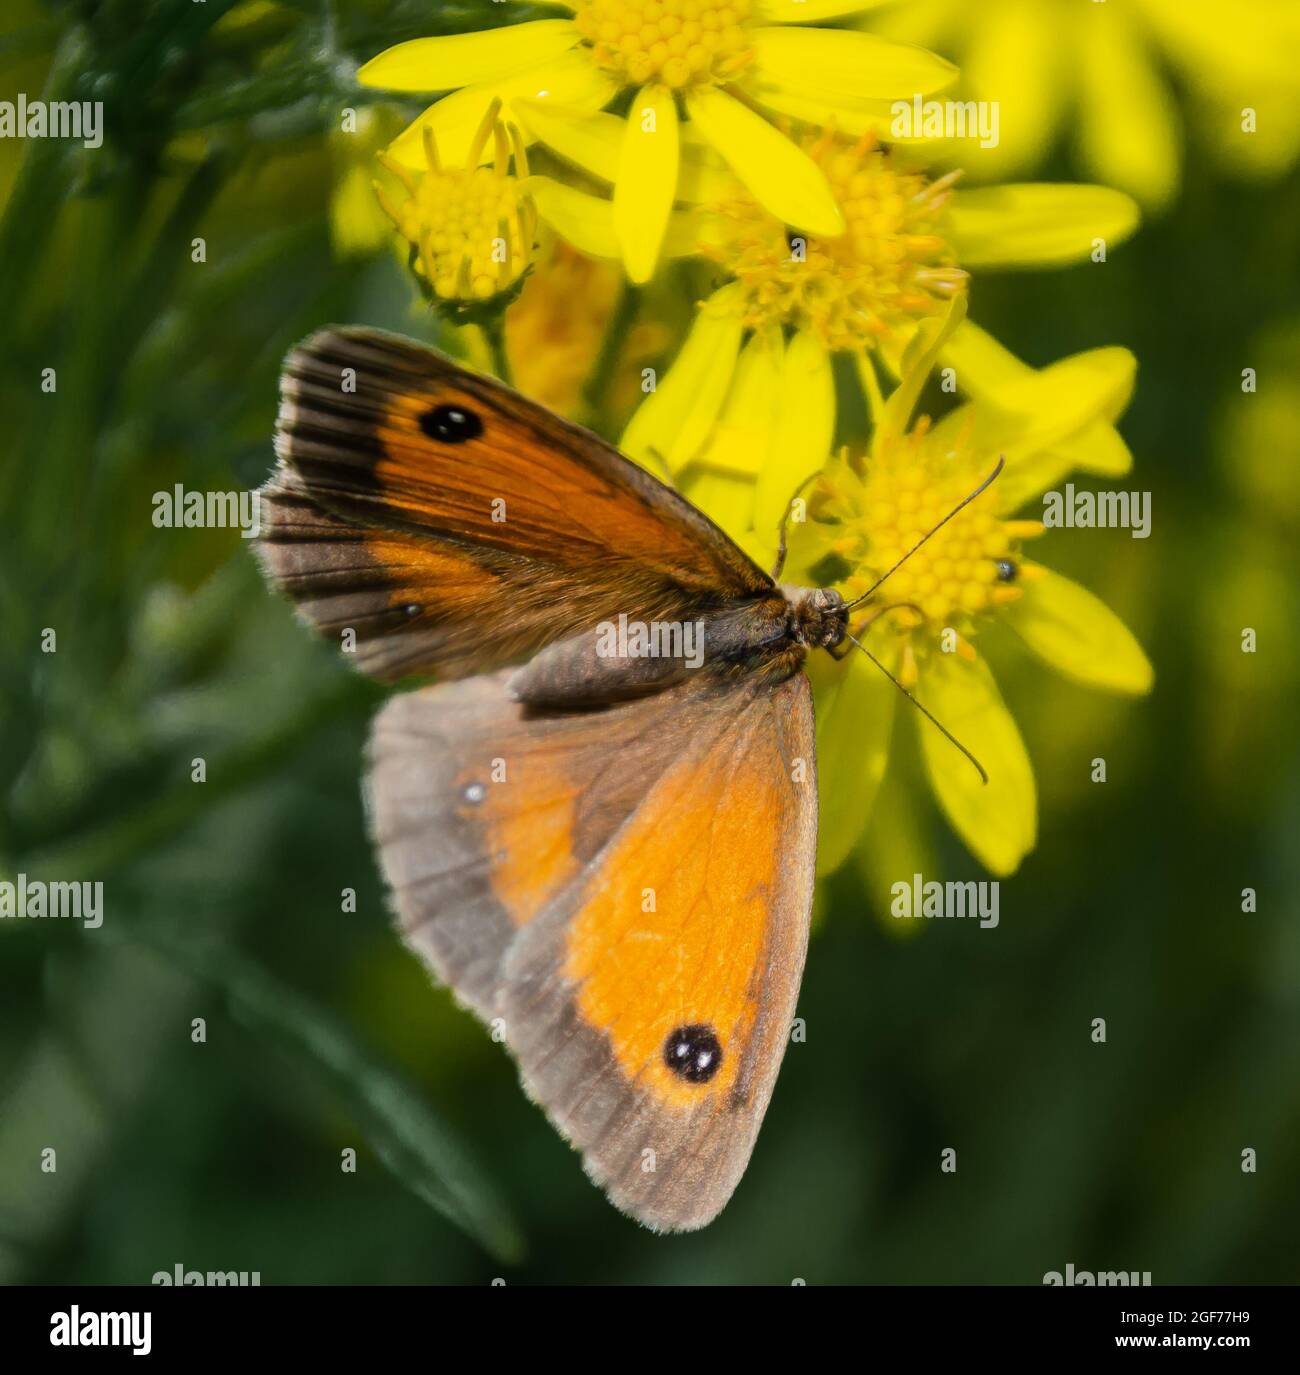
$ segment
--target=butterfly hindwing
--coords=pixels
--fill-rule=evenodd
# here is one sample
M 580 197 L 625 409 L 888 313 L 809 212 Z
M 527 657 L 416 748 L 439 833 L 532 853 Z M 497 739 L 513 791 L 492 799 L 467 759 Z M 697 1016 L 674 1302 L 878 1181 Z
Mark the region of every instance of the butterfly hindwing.
M 568 716 L 533 715 L 508 699 L 502 676 L 405 695 L 387 707 L 376 725 L 372 790 L 376 832 L 406 937 L 484 1018 L 500 1018 L 527 1088 L 583 1155 L 587 1170 L 617 1205 L 658 1230 L 690 1229 L 707 1223 L 727 1201 L 748 1161 L 788 1039 L 804 958 L 813 878 L 816 796 L 812 711 L 807 679 L 799 673 L 783 682 L 694 680 L 649 698 Z

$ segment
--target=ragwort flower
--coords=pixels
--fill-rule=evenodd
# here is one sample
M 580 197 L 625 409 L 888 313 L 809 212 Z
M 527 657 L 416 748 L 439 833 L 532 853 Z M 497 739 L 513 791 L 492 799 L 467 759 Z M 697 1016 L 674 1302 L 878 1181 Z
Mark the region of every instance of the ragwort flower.
M 418 172 L 382 154 L 381 162 L 405 187 L 407 198 L 395 203 L 377 182 L 373 188 L 382 208 L 411 247 L 411 267 L 435 302 L 458 313 L 498 307 L 514 293 L 531 261 L 538 216 L 526 191 L 527 159 L 519 131 L 499 118 L 500 101 L 491 101 L 462 164 L 444 162 L 432 128 L 422 131 L 424 166 Z M 493 164 L 481 165 L 480 155 L 490 146 Z
M 827 130 L 804 135 L 806 154 L 824 170 L 849 227 L 836 239 L 797 235 L 744 193 L 697 211 L 696 249 L 713 260 L 728 280 L 705 303 L 668 373 L 639 409 L 622 438 L 623 449 L 643 461 L 665 465 L 683 491 L 738 538 L 753 530 L 770 537 L 791 490 L 829 452 L 836 420 L 831 358 L 837 351 L 852 355 L 868 400 L 878 386 L 873 357 L 894 377 L 920 324 L 944 314 L 966 291 L 968 268 L 1045 267 L 1086 260 L 1100 240 L 1110 246 L 1132 233 L 1138 213 L 1125 194 L 1095 186 L 1034 184 L 958 190 L 953 172 L 933 178 L 899 150 L 881 148 L 869 132 L 852 142 Z M 956 368 L 962 390 L 972 398 L 997 392 L 1033 373 L 974 326 L 966 322 L 947 340 L 945 362 Z M 1123 472 L 1128 460 L 1119 438 L 1098 431 L 1083 436 L 1074 461 L 1085 470 Z
M 593 115 L 625 91 L 631 96 L 616 150 L 613 201 L 616 228 L 629 276 L 640 282 L 653 273 L 674 200 L 678 197 L 684 129 L 716 151 L 759 203 L 780 221 L 828 237 L 844 232 L 844 218 L 820 168 L 770 120 L 774 114 L 855 128 L 886 123 L 891 100 L 941 90 L 956 78 L 954 67 L 926 51 L 858 31 L 807 26 L 872 8 L 872 0 L 567 0 L 571 17 L 542 19 L 471 33 L 413 40 L 393 47 L 362 66 L 359 81 L 394 91 L 453 92 L 431 106 L 391 147 L 392 157 L 413 167 L 421 162 L 423 131 L 431 128 L 448 158 L 464 158 L 484 111 L 493 99 L 542 101 Z
M 934 424 L 910 416 L 959 311 L 946 322 L 927 324 L 908 358 L 900 386 L 881 407 L 866 453 L 842 453 L 829 463 L 809 493 L 806 524 L 793 526 L 793 568 L 809 581 L 828 573 L 848 600 L 863 594 L 914 549 L 851 620 L 851 631 L 981 761 L 989 776 L 987 787 L 938 730 L 899 702 L 898 692 L 868 659 L 854 651 L 840 664 L 814 666 L 823 808 L 821 866 L 831 870 L 847 857 L 866 823 L 889 758 L 896 711 L 916 718 L 922 756 L 935 798 L 967 846 L 994 874 L 1011 874 L 1035 844 L 1037 804 L 1033 770 L 1020 733 L 976 644 L 998 622 L 1010 628 L 1048 666 L 1081 684 L 1127 695 L 1145 694 L 1154 682 L 1150 662 L 1123 623 L 1092 593 L 1027 556 L 1026 546 L 1043 534 L 1043 522 L 1016 513 L 1060 472 L 1051 456 L 1061 444 L 1111 413 L 1115 400 L 1110 367 L 1125 350 L 1100 350 L 1070 358 L 1037 373 L 1018 413 L 974 402 L 961 405 Z M 994 470 L 1001 456 L 1006 472 L 962 506 Z

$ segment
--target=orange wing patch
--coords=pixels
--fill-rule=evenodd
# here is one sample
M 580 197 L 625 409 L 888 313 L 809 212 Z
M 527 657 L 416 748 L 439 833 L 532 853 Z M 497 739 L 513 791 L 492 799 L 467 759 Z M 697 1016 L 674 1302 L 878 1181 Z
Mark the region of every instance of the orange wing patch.
M 374 477 L 386 501 L 414 527 L 567 567 L 587 568 L 592 558 L 602 558 L 630 574 L 656 574 L 710 591 L 727 586 L 726 569 L 709 566 L 710 545 L 662 498 L 673 494 L 600 441 L 499 388 L 493 381 L 458 370 L 452 378 L 434 377 L 411 383 L 412 391 L 387 393 L 377 436 L 382 452 L 374 466 Z M 463 436 L 442 444 L 429 437 L 430 417 L 440 415 L 449 432 L 461 425 Z M 755 571 L 755 581 L 733 590 L 754 591 L 766 581 Z
M 766 840 L 774 824 L 781 829 L 789 780 L 773 776 L 767 752 L 739 749 L 727 734 L 687 769 L 676 772 L 655 800 L 653 815 L 632 817 L 601 860 L 606 881 L 571 923 L 565 973 L 578 987 L 577 1003 L 584 1020 L 606 1032 L 627 1080 L 642 1082 L 663 1100 L 687 1106 L 700 1098 L 698 1083 L 670 1068 L 664 1053 L 672 1034 L 693 1027 L 702 1054 L 710 1031 L 718 1043 L 719 1064 L 700 1066 L 712 1091 L 723 1094 L 734 1084 L 740 1061 L 738 1050 L 753 1032 L 758 989 L 749 974 L 761 967 L 779 864 L 786 860 Z
M 482 797 L 482 803 L 462 802 L 462 815 L 480 808 L 485 848 L 494 861 L 489 874 L 492 889 L 516 926 L 524 925 L 577 874 L 580 864 L 573 853 L 575 808 L 579 794 L 589 780 L 574 775 L 570 761 L 546 755 L 531 757 L 520 752 L 512 760 L 500 755 L 497 760 L 508 771 L 505 782 L 483 784 L 479 768 L 463 771 L 457 782 L 463 797 Z

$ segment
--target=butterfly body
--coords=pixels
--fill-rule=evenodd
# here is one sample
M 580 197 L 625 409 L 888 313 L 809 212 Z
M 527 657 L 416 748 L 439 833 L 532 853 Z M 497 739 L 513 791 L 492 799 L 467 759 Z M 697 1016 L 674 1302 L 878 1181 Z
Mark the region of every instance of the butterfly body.
M 776 683 L 801 670 L 808 648 L 839 646 L 845 636 L 847 616 L 840 594 L 831 590 L 781 586 L 775 593 L 703 614 L 694 627 L 698 640 L 697 663 L 684 656 L 603 652 L 619 645 L 610 623 L 544 648 L 509 680 L 509 692 L 516 700 L 537 707 L 560 708 L 599 705 L 659 692 L 699 672 L 724 678 L 758 674 Z
M 790 1033 L 806 947 L 815 858 L 817 799 L 811 691 L 802 667 L 809 650 L 840 645 L 849 614 L 837 592 L 778 585 L 696 509 L 602 441 L 422 346 L 366 330 L 328 330 L 307 341 L 286 360 L 278 436 L 279 469 L 263 490 L 262 563 L 312 626 L 340 642 L 359 667 L 384 681 L 431 677 L 435 684 L 395 695 L 376 717 L 367 788 L 372 829 L 404 939 L 477 1015 L 501 1028 L 529 1092 L 583 1154 L 586 1169 L 617 1205 L 658 1230 L 700 1227 L 724 1206 L 747 1164 Z

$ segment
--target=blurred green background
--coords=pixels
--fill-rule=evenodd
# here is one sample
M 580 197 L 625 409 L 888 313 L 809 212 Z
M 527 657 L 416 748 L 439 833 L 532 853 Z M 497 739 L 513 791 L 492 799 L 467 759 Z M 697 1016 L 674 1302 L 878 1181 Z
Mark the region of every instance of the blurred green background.
M 527 15 L 511 4 L 8 1 L 0 28 L 0 95 L 105 101 L 104 147 L 0 139 L 0 874 L 103 881 L 104 926 L 0 921 L 0 1280 L 138 1283 L 171 1268 L 260 1271 L 263 1282 L 919 1282 L 1038 1283 L 1050 1269 L 1150 1269 L 1156 1283 L 1300 1280 L 1300 772 L 1297 768 L 1300 487 L 1300 180 L 1293 171 L 1244 181 L 1201 151 L 1190 122 L 1180 196 L 1105 267 L 977 279 L 980 323 L 1037 366 L 1093 345 L 1126 344 L 1140 359 L 1138 395 L 1120 426 L 1137 459 L 1125 486 L 1152 492 L 1153 536 L 1055 531 L 1047 560 L 1108 600 L 1141 638 L 1157 667 L 1155 694 L 1127 705 L 1050 678 L 999 644 L 999 677 L 1035 760 L 1042 802 L 1039 849 L 1002 889 L 1000 927 L 930 923 L 901 935 L 867 859 L 824 884 L 800 1006 L 808 1039 L 791 1047 L 750 1169 L 728 1209 L 701 1235 L 657 1238 L 612 1210 L 519 1087 L 505 1051 L 429 980 L 392 934 L 361 811 L 359 755 L 380 691 L 357 678 L 266 592 L 247 543 L 233 530 L 155 530 L 155 491 L 255 487 L 269 470 L 278 362 L 289 345 L 324 322 L 368 323 L 438 337 L 391 251 L 351 252 L 335 193 L 350 164 L 336 137 L 340 108 L 375 98 L 354 87 L 355 64 L 396 40 Z M 945 871 L 966 876 L 973 864 L 928 809 L 920 819 Z M 880 802 L 878 836 L 920 806 L 902 775 Z M 1062 139 L 1042 177 L 1080 176 Z M 1093 756 L 1108 758 L 1109 782 L 1088 781 Z M 1242 627 L 1257 629 L 1258 653 L 1241 653 Z M 958 1150 L 957 1174 L 939 1171 L 943 1148 Z M 1107 1044 L 1090 1040 L 1092 1018 L 1107 1018 Z

